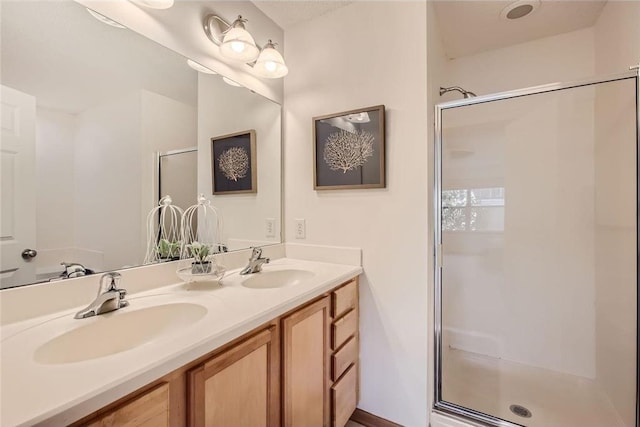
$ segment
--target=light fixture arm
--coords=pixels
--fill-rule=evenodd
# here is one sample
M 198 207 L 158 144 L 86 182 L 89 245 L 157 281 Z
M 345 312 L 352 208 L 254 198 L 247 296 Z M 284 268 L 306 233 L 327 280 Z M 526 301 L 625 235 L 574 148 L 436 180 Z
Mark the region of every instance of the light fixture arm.
M 204 31 L 208 38 L 215 44 L 219 46 L 221 45 L 224 34 L 229 31 L 232 26 L 226 21 L 217 15 L 213 14 L 208 14 L 210 15 L 205 16 L 203 24 L 204 26 Z

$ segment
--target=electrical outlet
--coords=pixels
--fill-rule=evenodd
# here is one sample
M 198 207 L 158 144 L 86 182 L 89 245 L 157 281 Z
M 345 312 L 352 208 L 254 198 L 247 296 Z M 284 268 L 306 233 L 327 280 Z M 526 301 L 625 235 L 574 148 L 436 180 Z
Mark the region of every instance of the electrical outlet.
M 267 218 L 265 221 L 265 236 L 268 237 L 275 237 L 275 230 L 276 226 L 275 219 L 273 218 Z
M 305 220 L 303 219 L 295 219 L 295 238 L 298 239 L 305 239 L 306 235 L 306 229 Z

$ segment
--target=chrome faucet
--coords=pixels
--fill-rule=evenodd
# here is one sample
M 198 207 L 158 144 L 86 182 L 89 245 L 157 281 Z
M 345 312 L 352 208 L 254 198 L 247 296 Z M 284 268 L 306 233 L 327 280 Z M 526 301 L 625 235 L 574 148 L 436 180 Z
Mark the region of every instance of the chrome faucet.
M 238 274 L 245 275 L 260 272 L 264 263 L 269 263 L 270 259 L 261 257 L 262 252 L 262 248 L 252 247 L 252 253 L 247 266 Z
M 102 275 L 100 279 L 100 285 L 96 299 L 84 309 L 75 314 L 75 319 L 81 319 L 98 315 L 123 308 L 130 304 L 124 299 L 126 295 L 126 289 L 118 289 L 118 283 L 122 275 L 116 272 L 110 272 Z

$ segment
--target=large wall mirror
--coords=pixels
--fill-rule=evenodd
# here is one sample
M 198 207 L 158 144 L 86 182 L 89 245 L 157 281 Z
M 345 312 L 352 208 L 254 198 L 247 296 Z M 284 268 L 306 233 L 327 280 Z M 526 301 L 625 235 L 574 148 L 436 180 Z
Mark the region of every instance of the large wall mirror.
M 2 1 L 2 42 L 0 83 L 2 91 L 0 284 L 2 288 L 64 278 L 64 263 L 77 263 L 94 272 L 126 268 L 144 263 L 147 237 L 146 216 L 166 191 L 183 210 L 196 203 L 201 192 L 218 208 L 224 221 L 223 240 L 227 251 L 281 242 L 281 106 L 242 87 L 229 85 L 220 75 L 202 74 L 189 67 L 185 58 L 128 29 L 105 24 L 91 15 L 87 9 L 74 1 Z M 255 191 L 213 194 L 211 139 L 248 130 L 255 133 Z

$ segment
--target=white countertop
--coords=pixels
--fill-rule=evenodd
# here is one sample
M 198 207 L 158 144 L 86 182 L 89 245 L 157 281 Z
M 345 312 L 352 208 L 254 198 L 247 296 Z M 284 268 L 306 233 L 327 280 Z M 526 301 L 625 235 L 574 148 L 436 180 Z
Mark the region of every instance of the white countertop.
M 81 307 L 6 325 L 0 329 L 1 343 L 1 387 L 0 426 L 67 425 L 204 355 L 362 273 L 361 266 L 325 263 L 283 258 L 264 266 L 264 271 L 283 269 L 299 269 L 313 272 L 314 276 L 294 286 L 268 289 L 249 289 L 240 285 L 241 279 L 236 270 L 227 273 L 221 285 L 196 283 L 192 284 L 179 283 L 134 294 L 129 297 L 130 306 L 119 311 L 78 321 L 72 317 Z M 64 364 L 42 364 L 33 359 L 36 349 L 58 335 L 93 322 L 108 321 L 110 316 L 156 305 L 179 302 L 192 303 L 204 306 L 208 311 L 200 320 L 182 329 L 171 332 L 130 350 L 90 360 Z M 120 287 L 127 288 L 127 283 L 123 280 Z

